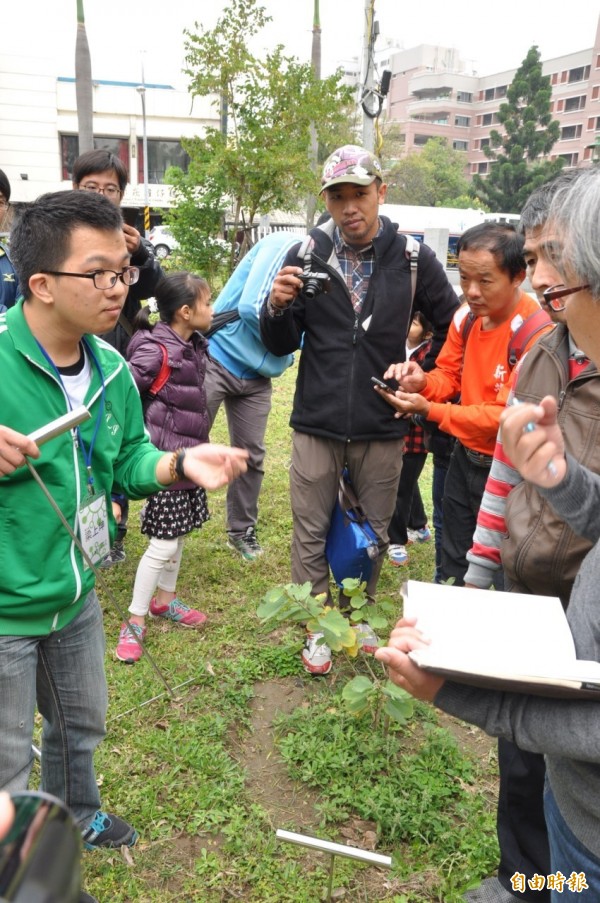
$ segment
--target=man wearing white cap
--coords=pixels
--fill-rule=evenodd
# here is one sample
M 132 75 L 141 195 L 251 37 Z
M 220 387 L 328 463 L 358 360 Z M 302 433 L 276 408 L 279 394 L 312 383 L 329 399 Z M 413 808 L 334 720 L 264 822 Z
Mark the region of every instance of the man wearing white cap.
M 411 269 L 406 237 L 378 210 L 387 195 L 380 160 L 364 148 L 348 145 L 333 152 L 324 164 L 321 189 L 330 219 L 312 231 L 304 242 L 290 249 L 261 312 L 261 331 L 266 348 L 281 356 L 302 347 L 291 424 L 294 431 L 290 485 L 293 519 L 292 578 L 296 583 L 311 582 L 314 594 L 329 592 L 329 571 L 325 553 L 325 542 L 343 468 L 347 466 L 353 487 L 377 536 L 380 553 L 366 587 L 372 598 L 388 543 L 387 529 L 394 507 L 408 422 L 394 417 L 386 403 L 374 391 L 371 377 L 381 377 L 391 362 L 405 359 L 406 338 L 414 312 L 420 310 L 435 328 L 428 366 L 432 366 L 459 302 L 443 268 L 427 245 L 420 248 L 414 301 L 411 306 Z M 327 674 L 331 667 L 331 652 L 318 636 L 309 636 L 303 655 L 305 669 L 313 674 Z M 364 651 L 377 645 L 376 637 L 363 633 Z

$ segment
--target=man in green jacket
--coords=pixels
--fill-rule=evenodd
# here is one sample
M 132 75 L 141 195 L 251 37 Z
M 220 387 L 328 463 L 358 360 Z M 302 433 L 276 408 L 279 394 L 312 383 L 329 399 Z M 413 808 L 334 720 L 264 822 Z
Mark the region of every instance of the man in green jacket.
M 0 318 L 0 367 L 6 378 L 0 382 L 0 579 L 0 787 L 12 792 L 26 788 L 32 762 L 32 740 L 36 702 L 43 719 L 41 788 L 65 801 L 76 815 L 87 847 L 132 845 L 138 836 L 134 828 L 121 818 L 102 811 L 93 765 L 93 753 L 104 735 L 107 703 L 102 615 L 94 589 L 94 574 L 25 465 L 24 455 L 35 459 L 38 473 L 95 564 L 100 561 L 116 530 L 110 503 L 110 489 L 117 483 L 128 497 L 137 500 L 183 477 L 211 489 L 227 484 L 245 469 L 246 452 L 208 444 L 164 454 L 151 444 L 145 432 L 139 395 L 123 357 L 97 335 L 114 329 L 129 289 L 139 276 L 138 268 L 130 266 L 119 209 L 97 193 L 68 191 L 44 195 L 25 209 L 12 232 L 11 253 L 24 298 Z M 92 417 L 76 429 L 56 436 L 39 449 L 27 435 L 84 403 Z M 93 537 L 83 525 L 92 513 L 96 529 Z

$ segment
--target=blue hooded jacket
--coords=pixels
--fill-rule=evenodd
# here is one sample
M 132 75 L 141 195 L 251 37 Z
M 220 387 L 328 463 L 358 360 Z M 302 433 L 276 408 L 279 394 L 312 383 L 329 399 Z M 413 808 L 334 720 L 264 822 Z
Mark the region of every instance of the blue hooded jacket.
M 239 263 L 213 305 L 215 313 L 238 309 L 241 318 L 220 328 L 209 340 L 209 355 L 239 379 L 268 378 L 278 376 L 293 363 L 293 355 L 289 354 L 279 357 L 267 351 L 261 339 L 259 317 L 263 302 L 270 292 L 275 277 L 281 268 L 288 252 L 304 236 L 284 231 L 277 231 L 269 234 L 258 242 Z

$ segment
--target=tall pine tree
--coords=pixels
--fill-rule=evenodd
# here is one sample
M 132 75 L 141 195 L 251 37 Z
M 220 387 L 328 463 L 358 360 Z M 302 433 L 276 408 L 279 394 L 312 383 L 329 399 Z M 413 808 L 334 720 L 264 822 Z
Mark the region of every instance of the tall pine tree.
M 519 212 L 532 191 L 556 175 L 564 164 L 560 157 L 553 161 L 545 159 L 559 137 L 559 122 L 553 119 L 550 111 L 551 91 L 550 77 L 543 75 L 539 50 L 534 44 L 529 50 L 507 91 L 507 102 L 502 104 L 498 112 L 498 118 L 504 129 L 504 135 L 494 129 L 490 134 L 490 143 L 483 151 L 491 162 L 488 176 L 484 178 L 476 174 L 473 178 L 473 188 L 478 197 L 493 211 Z

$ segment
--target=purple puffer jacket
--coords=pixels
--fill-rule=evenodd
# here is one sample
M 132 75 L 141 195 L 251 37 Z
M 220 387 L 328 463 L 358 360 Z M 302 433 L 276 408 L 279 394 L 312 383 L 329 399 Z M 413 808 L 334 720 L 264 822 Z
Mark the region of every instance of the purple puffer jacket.
M 163 358 L 161 344 L 167 349 L 168 361 L 171 371 L 168 381 L 148 407 L 145 416 L 146 425 L 153 443 L 161 450 L 173 451 L 181 447 L 190 447 L 209 440 L 209 423 L 204 382 L 209 343 L 199 333 L 195 333 L 189 341 L 184 340 L 165 323 L 159 321 L 151 331 L 139 330 L 131 338 L 127 351 L 127 358 L 131 372 L 141 394 L 147 392 L 160 371 Z M 169 489 L 192 488 L 194 484 L 186 481 L 173 484 Z

